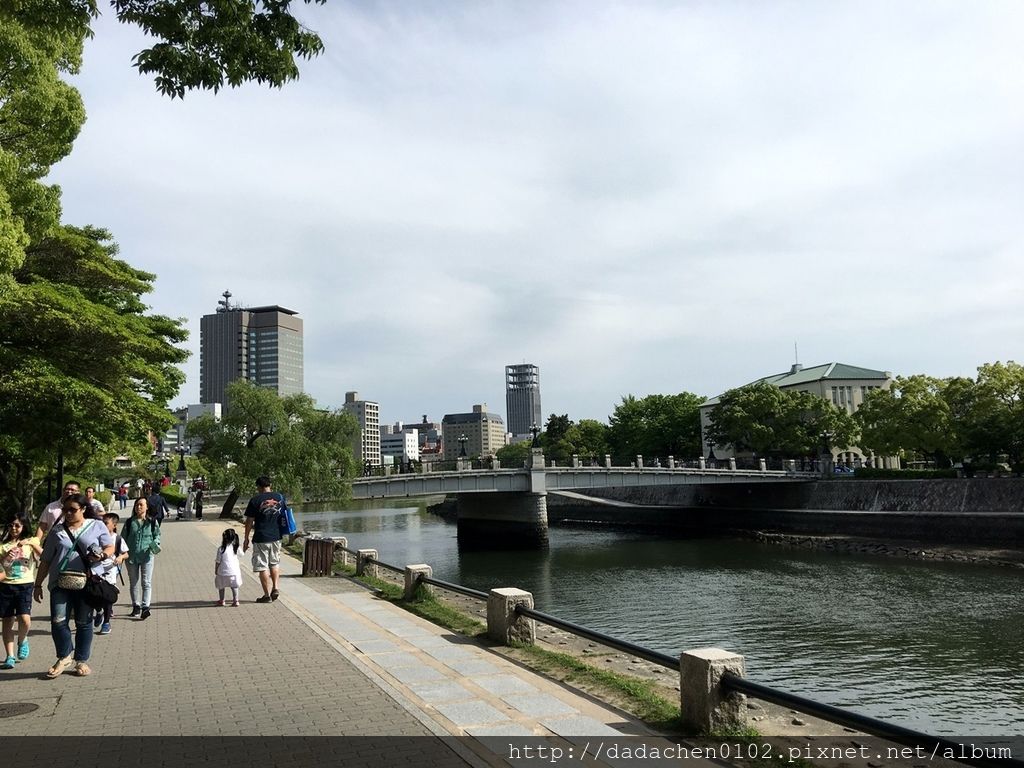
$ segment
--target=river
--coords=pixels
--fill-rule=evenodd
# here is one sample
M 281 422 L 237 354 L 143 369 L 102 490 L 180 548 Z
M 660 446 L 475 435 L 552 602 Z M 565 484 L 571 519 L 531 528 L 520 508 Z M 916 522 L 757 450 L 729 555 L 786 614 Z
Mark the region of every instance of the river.
M 534 593 L 536 609 L 672 655 L 686 648 L 716 646 L 745 655 L 749 679 L 929 733 L 956 736 L 999 736 L 1024 734 L 1024 570 L 799 550 L 734 539 L 686 539 L 577 528 L 551 528 L 549 550 L 458 552 L 455 525 L 426 512 L 425 503 L 400 508 L 393 505 L 338 510 L 337 505 L 309 505 L 297 513 L 300 528 L 348 537 L 350 548 L 377 548 L 380 560 L 399 566 L 420 562 L 432 565 L 435 577 L 485 591 L 494 587 L 518 587 Z

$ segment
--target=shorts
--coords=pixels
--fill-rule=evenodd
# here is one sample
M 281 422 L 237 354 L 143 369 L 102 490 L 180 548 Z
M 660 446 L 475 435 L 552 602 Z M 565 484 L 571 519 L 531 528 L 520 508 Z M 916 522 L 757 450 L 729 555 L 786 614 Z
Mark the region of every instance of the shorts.
M 261 572 L 278 566 L 280 562 L 281 542 L 276 540 L 275 542 L 259 543 L 253 543 L 252 564 L 253 572 Z
M 0 618 L 7 618 L 22 615 L 31 615 L 33 589 L 33 583 L 19 584 L 0 583 Z

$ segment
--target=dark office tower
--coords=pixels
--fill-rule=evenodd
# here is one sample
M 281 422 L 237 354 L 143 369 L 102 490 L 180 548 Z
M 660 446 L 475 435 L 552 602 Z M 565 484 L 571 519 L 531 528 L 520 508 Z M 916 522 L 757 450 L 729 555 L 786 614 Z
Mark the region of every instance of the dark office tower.
M 225 403 L 225 387 L 234 380 L 243 378 L 275 391 L 280 395 L 296 394 L 303 392 L 303 323 L 295 311 L 278 306 L 242 307 L 230 304 L 231 292 L 225 291 L 215 313 L 201 317 L 200 336 L 200 403 Z
M 506 384 L 507 422 L 509 432 L 516 437 L 525 437 L 530 435 L 531 426 L 543 427 L 540 392 L 539 368 L 535 365 L 523 363 L 524 364 L 505 366 Z

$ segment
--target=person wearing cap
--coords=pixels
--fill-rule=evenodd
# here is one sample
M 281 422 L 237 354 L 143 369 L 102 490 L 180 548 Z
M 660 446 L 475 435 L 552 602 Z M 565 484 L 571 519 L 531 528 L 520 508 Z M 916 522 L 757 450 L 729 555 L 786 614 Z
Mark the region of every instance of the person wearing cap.
M 265 475 L 257 478 L 256 483 L 258 493 L 251 498 L 246 506 L 243 552 L 249 551 L 250 541 L 253 547 L 252 562 L 253 571 L 257 573 L 264 593 L 256 602 L 268 603 L 279 598 L 279 569 L 281 546 L 280 517 L 286 505 L 284 495 L 273 491 L 271 479 Z

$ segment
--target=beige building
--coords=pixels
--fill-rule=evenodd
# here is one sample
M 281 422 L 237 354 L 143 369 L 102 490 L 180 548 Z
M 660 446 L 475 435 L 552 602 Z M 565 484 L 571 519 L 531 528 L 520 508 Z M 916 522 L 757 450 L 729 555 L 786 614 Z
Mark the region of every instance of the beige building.
M 359 424 L 360 432 L 353 447 L 353 454 L 358 468 L 368 465 L 375 467 L 381 466 L 381 436 L 379 418 L 379 403 L 361 400 L 357 391 L 346 392 L 343 409 L 355 416 Z
M 876 389 L 888 389 L 892 382 L 892 374 L 887 371 L 880 371 L 835 362 L 804 369 L 800 364 L 794 364 L 789 372 L 768 376 L 750 383 L 770 383 L 782 389 L 810 393 L 822 398 L 851 414 L 857 410 L 869 392 Z M 705 458 L 712 455 L 718 459 L 727 459 L 737 455 L 730 447 L 710 445 L 705 437 L 712 409 L 719 403 L 719 396 L 702 403 L 700 410 L 702 440 Z M 862 462 L 867 456 L 858 446 L 851 446 L 843 450 L 832 448 L 833 461 L 853 465 Z
M 448 461 L 460 458 L 463 444 L 466 458 L 488 457 L 493 456 L 497 450 L 506 444 L 506 431 L 503 419 L 500 415 L 488 412 L 486 404 L 473 406 L 472 413 L 446 414 L 442 420 L 442 460 Z

